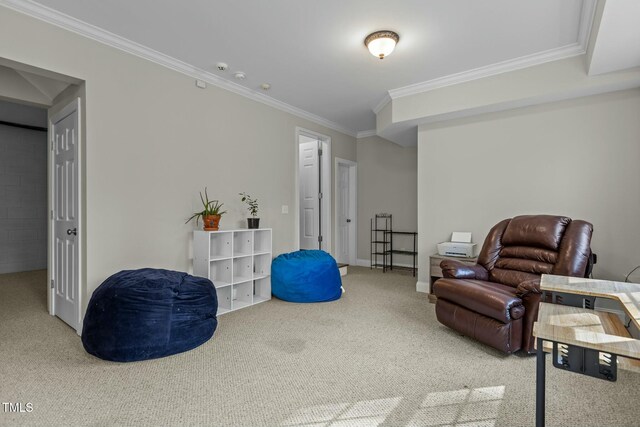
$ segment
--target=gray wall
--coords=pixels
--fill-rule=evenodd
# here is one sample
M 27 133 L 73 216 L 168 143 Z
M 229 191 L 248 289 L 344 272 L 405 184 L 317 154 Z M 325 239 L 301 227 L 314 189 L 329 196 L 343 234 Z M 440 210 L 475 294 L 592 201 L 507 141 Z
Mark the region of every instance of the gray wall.
M 419 129 L 418 162 L 418 210 L 420 241 L 420 289 L 428 279 L 428 256 L 436 251 L 435 243 L 447 239 L 452 230 L 473 231 L 474 241 L 481 245 L 490 227 L 502 219 L 521 214 L 560 214 L 594 223 L 592 249 L 600 256 L 594 272 L 596 278 L 619 280 L 634 266 L 640 264 L 640 199 L 638 191 L 640 180 L 640 90 L 635 89 L 498 113 L 423 126 Z
M 370 219 L 377 213 L 384 212 L 393 214 L 393 229 L 399 231 L 417 231 L 417 147 L 411 147 L 405 148 L 380 137 L 374 136 L 358 139 L 357 148 L 358 180 L 358 260 L 370 260 Z M 397 237 L 394 248 L 412 250 L 412 241 L 406 237 Z M 412 259 L 407 256 L 394 256 L 394 263 L 412 264 Z
M 0 274 L 13 272 L 43 269 L 47 267 L 47 133 L 0 125 Z M 33 108 L 0 101 L 0 120 L 46 127 L 46 110 Z

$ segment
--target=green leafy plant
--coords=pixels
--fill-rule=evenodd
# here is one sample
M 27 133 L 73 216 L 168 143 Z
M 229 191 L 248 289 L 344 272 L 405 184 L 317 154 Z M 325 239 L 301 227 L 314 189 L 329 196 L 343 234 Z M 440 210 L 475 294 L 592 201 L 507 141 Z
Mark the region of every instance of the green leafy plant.
M 203 210 L 199 212 L 195 212 L 185 223 L 187 223 L 195 218 L 198 225 L 199 223 L 199 219 L 205 216 L 214 215 L 223 215 L 227 211 L 221 211 L 223 204 L 216 200 L 209 200 L 207 192 L 207 188 L 205 187 L 204 197 L 201 191 L 200 196 L 203 206 Z
M 242 197 L 240 201 L 247 203 L 248 207 L 247 208 L 250 213 L 252 217 L 256 217 L 258 213 L 259 206 L 258 205 L 258 200 L 256 199 L 251 198 L 247 193 L 243 192 L 238 194 Z

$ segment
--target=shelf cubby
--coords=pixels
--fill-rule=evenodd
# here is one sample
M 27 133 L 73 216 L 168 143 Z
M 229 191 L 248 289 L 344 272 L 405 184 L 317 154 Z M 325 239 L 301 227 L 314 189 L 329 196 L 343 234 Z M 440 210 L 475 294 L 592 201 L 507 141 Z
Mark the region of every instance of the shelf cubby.
M 271 272 L 271 255 L 267 253 L 267 254 L 254 255 L 253 278 L 255 279 L 269 276 Z
M 233 253 L 234 257 L 252 255 L 253 251 L 253 230 L 248 230 L 246 231 L 233 232 Z
M 271 297 L 271 277 L 264 277 L 266 278 L 258 279 L 253 281 L 253 298 L 254 304 L 257 303 L 269 300 Z
M 233 254 L 232 249 L 233 237 L 233 233 L 229 232 L 223 232 L 214 234 L 210 238 L 210 260 L 231 258 Z
M 231 284 L 232 280 L 231 259 L 224 260 L 210 261 L 210 279 L 214 284 L 216 288 L 227 286 Z
M 231 285 L 227 287 L 221 288 L 216 289 L 218 302 L 218 314 L 223 314 L 232 310 L 232 292 Z
M 233 284 L 245 282 L 252 280 L 253 276 L 253 260 L 252 256 L 244 256 L 233 259 Z
M 251 281 L 240 283 L 232 286 L 232 309 L 243 308 L 253 304 L 253 287 Z
M 260 254 L 271 253 L 272 241 L 271 234 L 271 230 L 257 230 L 254 234 L 254 254 Z

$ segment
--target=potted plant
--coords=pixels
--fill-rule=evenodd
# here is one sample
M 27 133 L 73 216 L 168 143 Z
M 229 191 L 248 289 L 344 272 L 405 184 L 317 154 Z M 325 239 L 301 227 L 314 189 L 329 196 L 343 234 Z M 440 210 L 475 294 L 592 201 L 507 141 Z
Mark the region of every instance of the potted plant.
M 203 229 L 206 231 L 217 231 L 219 228 L 219 224 L 221 217 L 227 211 L 221 211 L 223 204 L 216 200 L 208 200 L 207 188 L 205 188 L 205 193 L 204 198 L 200 191 L 200 196 L 203 206 L 203 210 L 195 213 L 185 222 L 185 224 L 195 218 L 198 225 L 199 223 L 199 219 L 202 218 L 203 222 Z
M 248 194 L 243 192 L 238 194 L 241 196 L 241 201 L 247 203 L 247 208 L 250 213 L 252 217 L 247 219 L 249 229 L 255 229 L 259 228 L 259 218 L 257 218 L 258 210 L 258 203 L 257 199 L 251 198 Z

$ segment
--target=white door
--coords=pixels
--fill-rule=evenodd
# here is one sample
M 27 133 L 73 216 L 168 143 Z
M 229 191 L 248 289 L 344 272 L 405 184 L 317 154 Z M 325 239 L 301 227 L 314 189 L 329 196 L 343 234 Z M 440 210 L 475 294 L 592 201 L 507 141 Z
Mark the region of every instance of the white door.
M 337 224 L 336 235 L 336 249 L 337 259 L 339 263 L 356 264 L 356 215 L 355 210 L 356 206 L 355 193 L 355 164 L 351 164 L 344 161 L 337 161 L 336 176 L 336 218 Z
M 321 220 L 320 217 L 320 167 L 318 141 L 300 142 L 299 153 L 299 179 L 300 205 L 299 209 L 300 221 L 300 249 L 319 249 L 319 237 Z
M 78 176 L 79 110 L 79 101 L 75 101 L 51 118 L 52 169 L 51 173 L 53 194 L 52 219 L 52 236 L 53 240 L 52 259 L 53 314 L 57 316 L 72 327 L 77 330 L 79 326 L 79 284 L 78 205 Z

